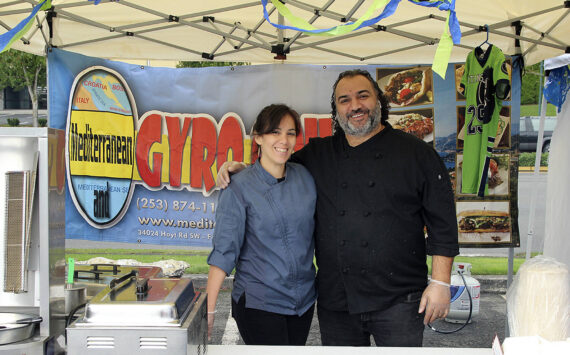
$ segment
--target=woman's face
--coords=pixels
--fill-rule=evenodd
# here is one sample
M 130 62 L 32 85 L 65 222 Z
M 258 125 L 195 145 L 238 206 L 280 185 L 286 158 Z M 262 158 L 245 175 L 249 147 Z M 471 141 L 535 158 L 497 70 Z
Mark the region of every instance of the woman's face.
M 255 140 L 261 149 L 261 163 L 267 171 L 272 167 L 282 166 L 289 160 L 296 142 L 296 137 L 297 133 L 295 129 L 295 125 L 293 117 L 287 113 L 281 120 L 279 127 L 268 133 L 261 135 L 255 135 Z

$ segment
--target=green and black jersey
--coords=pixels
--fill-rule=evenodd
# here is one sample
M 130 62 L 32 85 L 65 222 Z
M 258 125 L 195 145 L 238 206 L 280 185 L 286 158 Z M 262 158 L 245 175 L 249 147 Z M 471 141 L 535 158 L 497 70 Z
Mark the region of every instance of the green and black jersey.
M 497 85 L 509 85 L 509 75 L 502 50 L 490 44 L 485 52 L 479 47 L 468 54 L 465 66 L 465 70 L 460 84 L 463 89 L 466 100 L 465 127 L 461 192 L 465 194 L 475 194 L 483 196 L 488 194 L 487 180 L 490 157 L 494 146 L 502 103 L 502 98 L 498 98 L 494 91 Z

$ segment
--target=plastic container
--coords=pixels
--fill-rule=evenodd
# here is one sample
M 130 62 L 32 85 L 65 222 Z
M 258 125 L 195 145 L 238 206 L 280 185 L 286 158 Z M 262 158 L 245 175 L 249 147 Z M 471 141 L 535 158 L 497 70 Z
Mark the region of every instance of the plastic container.
M 467 263 L 454 263 L 451 278 L 451 284 L 450 288 L 451 294 L 450 309 L 445 321 L 452 323 L 463 323 L 468 319 L 469 315 L 470 302 L 466 287 L 459 273 L 461 271 L 468 289 L 471 294 L 472 306 L 472 312 L 470 322 L 479 315 L 480 291 L 480 284 L 475 278 L 471 277 L 470 268 L 471 270 L 471 264 Z

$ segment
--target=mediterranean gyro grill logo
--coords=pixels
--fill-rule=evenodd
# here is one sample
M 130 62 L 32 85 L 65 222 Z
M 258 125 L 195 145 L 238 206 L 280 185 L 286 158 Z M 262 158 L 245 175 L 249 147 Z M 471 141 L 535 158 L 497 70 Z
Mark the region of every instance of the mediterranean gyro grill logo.
M 215 189 L 215 180 L 218 169 L 227 160 L 250 162 L 255 161 L 257 154 L 256 146 L 245 132 L 243 121 L 238 114 L 231 112 L 225 114 L 218 120 L 206 113 L 173 113 L 151 110 L 138 117 L 134 99 L 126 82 L 119 73 L 104 67 L 91 67 L 80 73 L 72 86 L 66 132 L 66 163 L 70 194 L 78 211 L 91 226 L 101 229 L 111 227 L 121 220 L 129 208 L 135 185 L 141 185 L 150 191 L 163 189 L 176 190 L 201 191 L 204 196 L 210 195 Z M 298 136 L 295 150 L 299 149 L 313 137 L 324 137 L 332 134 L 332 120 L 329 114 L 305 114 L 300 116 L 303 134 Z M 165 212 L 169 210 L 167 200 L 157 200 L 156 209 Z M 180 206 L 174 205 L 172 209 L 177 212 Z
M 87 222 L 96 228 L 108 228 L 118 223 L 128 208 L 133 192 L 133 177 L 135 142 L 135 120 L 137 116 L 135 103 L 130 89 L 120 74 L 105 67 L 90 67 L 79 74 L 72 86 L 68 113 L 66 141 L 66 158 L 68 181 L 71 196 L 77 209 Z

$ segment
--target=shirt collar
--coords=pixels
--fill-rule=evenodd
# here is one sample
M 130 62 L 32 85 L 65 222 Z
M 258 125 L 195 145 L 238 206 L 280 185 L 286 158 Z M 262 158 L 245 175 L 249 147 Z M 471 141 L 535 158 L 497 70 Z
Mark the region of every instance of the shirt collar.
M 382 138 L 381 137 L 394 128 L 389 124 L 391 123 L 386 122 L 383 129 L 375 135 L 366 141 L 356 147 L 351 147 L 348 143 L 344 131 L 341 130 L 334 135 L 337 136 L 337 142 L 336 146 L 342 153 L 346 153 L 352 149 L 358 149 L 366 146 L 373 143 Z
M 259 157 L 254 164 L 253 168 L 260 178 L 265 182 L 270 185 L 274 185 L 278 183 L 278 180 L 263 168 L 260 162 L 260 161 Z M 287 167 L 288 163 L 286 163 L 285 176 L 284 174 L 285 179 L 287 175 Z

